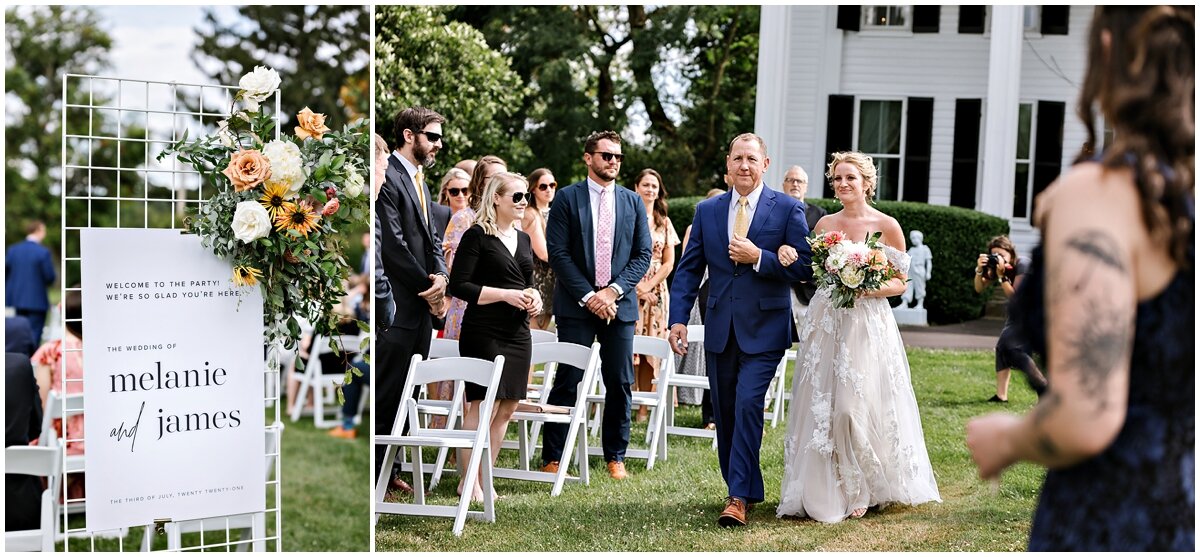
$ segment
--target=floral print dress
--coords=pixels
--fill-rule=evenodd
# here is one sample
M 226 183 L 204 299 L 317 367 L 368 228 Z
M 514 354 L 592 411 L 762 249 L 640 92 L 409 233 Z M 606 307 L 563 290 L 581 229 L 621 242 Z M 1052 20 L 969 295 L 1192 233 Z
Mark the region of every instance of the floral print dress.
M 664 279 L 654 288 L 652 301 L 639 301 L 639 315 L 634 334 L 667 339 L 669 328 L 669 296 L 667 283 Z M 655 227 L 653 217 L 650 222 L 652 245 L 652 258 L 647 272 L 641 282 L 646 282 L 657 273 L 662 266 L 663 256 L 666 249 L 674 250 L 681 242 L 669 218 L 665 218 L 662 227 Z M 660 364 L 657 358 L 647 358 L 654 368 L 654 374 L 657 378 Z M 641 358 L 634 354 L 634 366 L 639 364 Z

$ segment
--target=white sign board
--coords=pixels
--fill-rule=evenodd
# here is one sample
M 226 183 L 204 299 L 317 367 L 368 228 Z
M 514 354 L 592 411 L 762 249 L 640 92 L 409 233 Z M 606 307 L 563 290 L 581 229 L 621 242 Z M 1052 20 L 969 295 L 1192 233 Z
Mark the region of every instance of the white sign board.
M 87 529 L 98 531 L 153 523 L 157 519 L 181 520 L 265 510 L 264 357 L 263 303 L 259 287 L 233 287 L 231 265 L 213 256 L 197 236 L 171 229 L 83 229 L 81 233 L 85 443 Z

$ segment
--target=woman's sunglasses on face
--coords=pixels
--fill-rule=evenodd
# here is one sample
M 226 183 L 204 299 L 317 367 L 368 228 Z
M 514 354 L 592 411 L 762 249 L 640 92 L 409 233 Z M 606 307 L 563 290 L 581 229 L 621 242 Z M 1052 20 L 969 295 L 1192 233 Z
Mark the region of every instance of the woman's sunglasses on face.
M 554 182 L 548 183 L 541 183 L 537 185 L 539 191 L 544 191 L 556 189 L 558 183 Z
M 446 191 L 447 195 L 451 197 L 455 197 L 461 195 L 465 195 L 467 191 L 467 188 L 447 188 Z
M 519 204 L 523 201 L 526 201 L 528 203 L 532 203 L 534 197 L 532 193 L 528 192 L 514 192 L 511 196 L 512 202 L 515 204 Z

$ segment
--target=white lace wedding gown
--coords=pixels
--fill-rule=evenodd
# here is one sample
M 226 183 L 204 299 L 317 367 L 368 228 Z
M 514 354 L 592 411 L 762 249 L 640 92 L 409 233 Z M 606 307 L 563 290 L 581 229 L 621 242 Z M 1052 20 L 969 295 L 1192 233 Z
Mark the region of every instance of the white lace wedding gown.
M 824 522 L 840 522 L 856 509 L 897 502 L 911 505 L 941 500 L 927 453 L 903 342 L 887 298 L 859 298 L 854 309 L 833 308 L 829 290 L 822 288 L 813 296 L 802 328 L 785 441 L 785 469 L 777 515 L 806 516 Z M 884 246 L 890 261 L 906 273 L 908 265 L 908 254 Z

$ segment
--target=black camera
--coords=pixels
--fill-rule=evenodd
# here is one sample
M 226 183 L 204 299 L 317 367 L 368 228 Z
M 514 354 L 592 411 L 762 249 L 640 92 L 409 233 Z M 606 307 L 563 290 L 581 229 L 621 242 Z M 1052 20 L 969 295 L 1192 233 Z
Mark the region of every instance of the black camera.
M 987 254 L 987 266 L 997 270 L 1000 262 L 1000 257 L 996 254 Z

